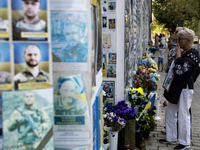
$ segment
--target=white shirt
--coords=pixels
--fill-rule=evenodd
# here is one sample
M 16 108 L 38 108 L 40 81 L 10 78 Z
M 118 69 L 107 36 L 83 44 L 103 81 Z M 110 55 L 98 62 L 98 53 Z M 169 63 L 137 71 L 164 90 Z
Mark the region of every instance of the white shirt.
M 163 58 L 164 58 L 165 49 L 163 48 L 159 48 L 158 55 L 158 57 Z

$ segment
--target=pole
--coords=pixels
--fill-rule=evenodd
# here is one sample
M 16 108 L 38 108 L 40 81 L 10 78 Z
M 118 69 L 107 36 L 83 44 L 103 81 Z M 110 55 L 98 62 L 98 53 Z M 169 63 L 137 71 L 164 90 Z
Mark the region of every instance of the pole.
M 200 50 L 199 47 L 200 34 L 200 0 L 199 1 L 199 12 L 198 23 L 199 21 L 198 26 L 198 52 Z

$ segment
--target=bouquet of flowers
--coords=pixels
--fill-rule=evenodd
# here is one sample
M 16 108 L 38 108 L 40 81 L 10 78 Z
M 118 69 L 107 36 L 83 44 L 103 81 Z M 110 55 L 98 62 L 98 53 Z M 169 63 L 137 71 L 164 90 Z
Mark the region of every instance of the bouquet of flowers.
M 126 123 L 126 121 L 122 118 L 121 118 L 114 113 L 112 112 L 110 112 L 103 115 L 104 121 L 104 125 L 107 127 L 105 128 L 110 127 L 111 127 L 111 131 L 121 131 L 121 129 L 125 127 Z
M 129 90 L 129 100 L 131 104 L 132 109 L 133 108 L 137 106 L 138 105 L 142 105 L 145 101 L 146 103 L 146 95 L 142 94 L 142 93 L 135 90 L 131 90 L 130 92 Z
M 131 119 L 135 119 L 137 113 L 136 109 L 129 107 L 128 108 L 128 104 L 124 101 L 126 100 L 121 100 L 123 101 L 119 101 L 117 104 L 117 105 L 114 106 L 114 112 L 119 116 L 122 118 L 127 119 L 125 120 Z

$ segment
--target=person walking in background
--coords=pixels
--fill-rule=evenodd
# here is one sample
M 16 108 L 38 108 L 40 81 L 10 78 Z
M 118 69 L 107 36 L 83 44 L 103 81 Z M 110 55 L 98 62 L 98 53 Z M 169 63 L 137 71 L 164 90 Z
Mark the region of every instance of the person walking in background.
M 158 48 L 159 44 L 159 38 L 157 33 L 156 32 L 155 39 L 155 45 L 154 43 L 155 48 Z
M 163 47 L 166 47 L 167 41 L 166 43 L 166 38 L 164 34 L 161 34 L 161 42 L 163 45 Z
M 192 48 L 192 46 L 195 34 L 193 30 L 186 28 L 178 32 L 178 42 L 176 48 L 176 56 L 175 65 L 173 70 L 174 76 L 169 92 L 164 91 L 164 96 L 169 102 L 166 109 L 165 114 L 166 135 L 166 139 L 159 140 L 160 143 L 171 144 L 177 144 L 177 119 L 178 121 L 178 136 L 179 144 L 173 150 L 182 150 L 186 149 L 190 147 L 190 138 L 191 140 L 190 129 L 191 127 L 190 123 L 191 116 L 189 110 L 190 109 L 194 92 L 193 87 L 194 89 L 194 83 L 198 75 L 199 61 L 199 53 L 196 49 Z M 181 47 L 184 50 L 181 54 Z M 178 111 L 178 116 L 177 114 Z
M 164 63 L 164 57 L 165 49 L 163 44 L 162 43 L 159 45 L 158 54 L 158 70 L 160 70 L 160 64 L 162 68 L 161 71 L 162 73 L 164 68 L 163 61 Z

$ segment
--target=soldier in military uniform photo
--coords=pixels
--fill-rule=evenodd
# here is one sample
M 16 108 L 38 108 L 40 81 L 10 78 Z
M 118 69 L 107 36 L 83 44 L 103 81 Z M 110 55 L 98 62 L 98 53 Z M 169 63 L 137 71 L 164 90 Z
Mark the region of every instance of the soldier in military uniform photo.
M 58 103 L 55 107 L 56 109 L 55 115 L 84 115 L 88 114 L 88 107 L 86 98 L 85 94 L 82 89 L 84 87 L 77 87 L 82 84 L 80 83 L 78 83 L 78 79 L 74 78 L 75 79 L 68 77 L 70 78 L 60 78 L 58 79 L 59 87 L 59 93 L 61 97 Z
M 86 62 L 87 60 L 87 44 L 83 43 L 81 38 L 80 35 L 80 28 L 76 23 L 72 24 L 68 23 L 65 27 L 64 33 L 65 31 L 65 37 L 67 45 L 67 46 L 62 49 L 62 52 L 63 58 L 61 58 L 62 62 Z
M 17 139 L 18 146 L 14 146 L 18 149 L 22 149 L 33 150 L 37 149 L 38 146 L 45 135 L 46 130 L 49 129 L 50 125 L 51 125 L 51 121 L 47 112 L 43 109 L 38 107 L 35 103 L 35 93 L 32 91 L 26 91 L 23 96 L 23 99 L 24 105 L 20 106 L 17 106 L 13 112 L 12 112 L 8 121 L 7 127 L 8 131 L 12 132 L 16 130 L 18 131 Z
M 30 39 L 21 36 L 22 34 L 22 32 L 47 32 L 47 25 L 45 21 L 40 19 L 39 17 L 39 13 L 41 9 L 41 7 L 40 0 L 21 0 L 23 1 L 22 5 L 23 11 L 23 17 L 19 18 L 19 20 L 13 20 L 13 40 L 28 40 Z M 45 38 L 30 38 L 33 40 L 45 40 Z
M 26 68 L 24 68 L 21 72 L 17 73 L 14 77 L 15 84 L 15 88 L 18 89 L 19 87 L 17 86 L 21 83 L 34 82 L 48 82 L 49 80 L 49 74 L 40 68 L 39 67 L 39 63 L 41 58 L 41 54 L 40 47 L 37 45 L 33 44 L 29 44 L 25 47 L 24 52 L 24 56 L 23 56 L 26 63 Z

